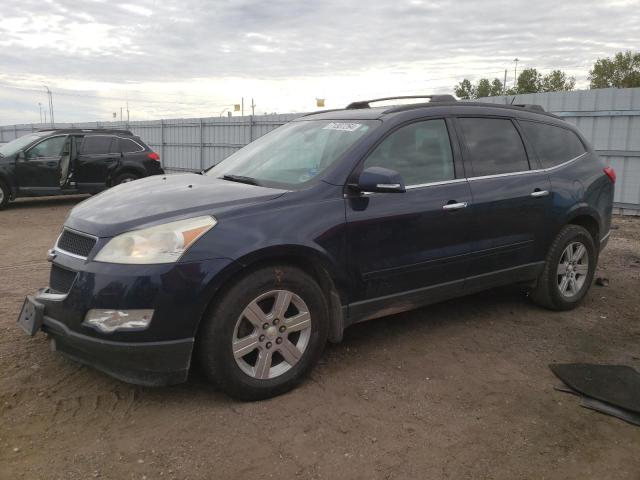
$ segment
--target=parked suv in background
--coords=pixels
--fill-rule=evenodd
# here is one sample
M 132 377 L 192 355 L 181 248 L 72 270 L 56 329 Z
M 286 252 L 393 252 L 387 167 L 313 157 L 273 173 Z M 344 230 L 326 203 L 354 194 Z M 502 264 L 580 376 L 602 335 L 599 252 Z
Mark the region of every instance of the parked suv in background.
M 159 161 L 159 155 L 154 152 L 139 138 L 127 130 L 85 129 L 59 129 L 55 130 L 43 130 L 26 135 L 0 146 L 0 210 L 11 200 L 20 197 L 59 195 L 83 193 L 96 193 L 115 185 L 151 175 L 164 173 Z
M 289 390 L 317 363 L 327 339 L 337 343 L 348 325 L 506 284 L 518 283 L 530 289 L 533 301 L 552 310 L 568 310 L 579 304 L 590 288 L 599 254 L 609 237 L 615 176 L 572 125 L 535 107 L 456 102 L 451 96 L 432 96 L 430 103 L 370 108 L 370 101 L 352 103 L 349 108 L 306 115 L 258 139 L 203 174 L 188 174 L 148 178 L 117 188 L 77 205 L 66 219 L 63 231 L 49 255 L 52 265 L 49 287 L 27 298 L 18 321 L 30 335 L 44 329 L 58 351 L 127 381 L 151 386 L 185 381 L 194 357 L 208 377 L 230 395 L 244 399 L 266 398 Z

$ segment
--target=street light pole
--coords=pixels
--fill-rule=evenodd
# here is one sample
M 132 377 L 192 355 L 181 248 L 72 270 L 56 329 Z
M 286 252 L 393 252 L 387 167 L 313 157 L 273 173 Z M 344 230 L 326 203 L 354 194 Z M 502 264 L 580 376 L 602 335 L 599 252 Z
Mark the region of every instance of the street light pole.
M 517 65 L 519 61 L 520 60 L 516 57 L 514 60 L 515 64 L 514 71 L 514 91 L 517 87 Z
M 43 120 L 42 115 L 42 106 L 41 102 L 38 102 L 39 108 L 39 114 L 40 124 L 44 123 L 41 121 Z
M 50 120 L 51 125 L 53 128 L 55 122 L 54 118 L 54 114 L 52 97 L 52 93 L 47 85 L 43 85 L 47 91 L 47 92 L 49 99 Z

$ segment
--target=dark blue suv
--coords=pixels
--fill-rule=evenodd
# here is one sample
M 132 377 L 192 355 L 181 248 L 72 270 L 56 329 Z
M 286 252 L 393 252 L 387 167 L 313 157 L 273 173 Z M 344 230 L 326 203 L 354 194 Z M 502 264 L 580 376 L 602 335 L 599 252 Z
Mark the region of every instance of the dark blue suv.
M 42 328 L 58 351 L 126 381 L 146 385 L 162 385 L 185 381 L 193 359 L 219 388 L 239 399 L 258 399 L 280 394 L 292 388 L 317 362 L 327 340 L 337 343 L 348 325 L 514 282 L 527 287 L 534 302 L 553 310 L 572 309 L 584 298 L 592 282 L 598 257 L 609 236 L 615 173 L 601 161 L 575 127 L 533 105 L 509 106 L 457 102 L 451 96 L 430 96 L 431 102 L 371 108 L 370 101 L 356 102 L 344 109 L 311 114 L 276 129 L 204 173 L 150 177 L 106 191 L 73 208 L 49 257 L 52 263 L 49 286 L 26 299 L 18 322 L 31 336 Z

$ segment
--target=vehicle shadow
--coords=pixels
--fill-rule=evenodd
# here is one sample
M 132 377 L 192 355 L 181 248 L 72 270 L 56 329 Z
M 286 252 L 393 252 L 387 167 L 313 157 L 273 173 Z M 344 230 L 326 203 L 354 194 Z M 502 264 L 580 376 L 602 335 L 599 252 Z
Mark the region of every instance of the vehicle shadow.
M 462 324 L 472 323 L 474 329 L 500 318 L 506 321 L 514 311 L 528 308 L 535 309 L 539 308 L 527 299 L 524 286 L 511 285 L 423 307 L 410 311 L 387 316 L 353 325 L 345 330 L 343 341 L 338 344 L 328 344 L 324 353 L 325 362 L 333 363 L 331 358 L 344 357 L 346 351 L 356 349 L 362 352 L 368 348 L 390 348 L 404 337 L 408 339 L 419 332 L 437 336 L 439 330 Z M 224 404 L 233 404 L 238 403 L 222 393 L 209 383 L 199 368 L 198 361 L 193 361 L 188 381 L 183 384 L 154 390 L 162 397 L 162 391 L 180 392 L 179 398 L 209 397 L 209 399 Z M 492 311 L 492 315 L 485 314 Z
M 50 206 L 59 206 L 72 205 L 80 202 L 90 197 L 90 195 L 84 194 L 77 195 L 42 197 L 20 198 L 10 203 L 6 208 L 7 210 L 36 208 Z

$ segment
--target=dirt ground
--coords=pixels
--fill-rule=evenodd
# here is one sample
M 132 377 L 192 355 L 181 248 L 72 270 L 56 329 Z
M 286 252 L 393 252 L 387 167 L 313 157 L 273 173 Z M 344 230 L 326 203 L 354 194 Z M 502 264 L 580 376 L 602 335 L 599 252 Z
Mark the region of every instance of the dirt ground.
M 52 353 L 43 334 L 28 339 L 14 324 L 25 295 L 47 284 L 49 265 L 44 259 L 67 213 L 80 198 L 20 201 L 0 214 L 0 473 L 1 479 L 145 479 L 321 478 L 326 479 L 494 479 L 640 479 L 640 428 L 580 407 L 578 398 L 553 390 L 558 382 L 548 368 L 548 363 L 577 361 L 624 364 L 640 369 L 640 218 L 616 218 L 609 245 L 602 256 L 598 274 L 610 278 L 610 287 L 593 287 L 582 306 L 573 312 L 552 313 L 532 305 L 522 293 L 510 287 L 351 327 L 340 345 L 329 346 L 320 365 L 298 389 L 282 397 L 257 403 L 238 403 L 209 388 L 197 375 L 186 384 L 165 388 L 143 388 L 125 384 Z

